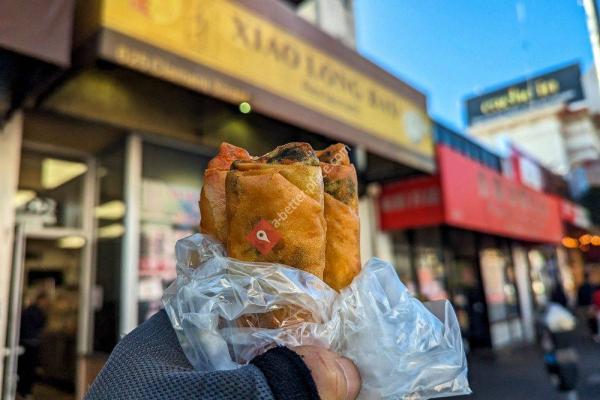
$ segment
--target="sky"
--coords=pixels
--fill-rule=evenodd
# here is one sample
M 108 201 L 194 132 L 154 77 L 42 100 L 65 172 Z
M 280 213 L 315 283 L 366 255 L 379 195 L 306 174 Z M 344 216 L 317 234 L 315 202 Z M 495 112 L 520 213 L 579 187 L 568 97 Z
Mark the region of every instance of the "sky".
M 355 0 L 355 19 L 358 52 L 426 94 L 428 98 L 428 111 L 433 118 L 463 132 L 467 121 L 463 110 L 465 98 L 502 84 L 557 66 L 579 61 L 584 72 L 592 65 L 592 56 L 582 0 Z

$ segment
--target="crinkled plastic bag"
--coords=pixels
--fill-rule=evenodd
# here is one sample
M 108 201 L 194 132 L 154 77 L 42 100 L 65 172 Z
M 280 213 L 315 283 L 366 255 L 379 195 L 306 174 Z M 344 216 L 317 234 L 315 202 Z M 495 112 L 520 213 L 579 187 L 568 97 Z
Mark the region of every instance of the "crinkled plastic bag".
M 222 246 L 207 236 L 197 234 L 178 241 L 176 246 L 177 278 L 165 293 L 163 300 L 165 307 L 185 354 L 196 369 L 202 371 L 224 370 L 238 368 L 274 345 L 295 346 L 313 344 L 324 346 L 353 360 L 361 373 L 362 381 L 361 399 L 422 399 L 470 393 L 467 378 L 467 365 L 459 326 L 450 302 L 437 302 L 429 305 L 439 318 L 411 295 L 400 281 L 392 265 L 376 258 L 370 260 L 349 286 L 338 293 L 312 274 L 280 264 L 244 262 L 226 257 Z

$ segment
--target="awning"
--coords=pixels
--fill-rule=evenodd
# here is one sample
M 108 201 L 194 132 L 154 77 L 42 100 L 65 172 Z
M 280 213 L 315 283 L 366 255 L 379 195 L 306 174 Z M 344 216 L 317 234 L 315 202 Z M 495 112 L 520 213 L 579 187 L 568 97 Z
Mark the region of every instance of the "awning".
M 276 0 L 204 0 L 138 1 L 102 0 L 100 16 L 99 52 L 101 57 L 121 65 L 236 104 L 246 101 L 258 112 L 350 144 L 359 145 L 374 153 L 424 171 L 434 170 L 431 124 L 426 111 L 426 99 L 423 94 L 384 71 L 298 16 L 287 6 Z
M 73 22 L 74 0 L 2 0 L 0 4 L 0 47 L 54 64 L 65 67 L 70 64 L 71 41 Z
M 380 199 L 380 224 L 383 230 L 393 230 L 413 228 L 430 225 L 445 224 L 475 231 L 528 241 L 550 243 L 560 243 L 563 236 L 563 220 L 560 207 L 561 203 L 560 199 L 535 190 L 504 177 L 499 173 L 468 158 L 444 145 L 438 145 L 437 150 L 439 176 L 402 181 L 384 186 Z

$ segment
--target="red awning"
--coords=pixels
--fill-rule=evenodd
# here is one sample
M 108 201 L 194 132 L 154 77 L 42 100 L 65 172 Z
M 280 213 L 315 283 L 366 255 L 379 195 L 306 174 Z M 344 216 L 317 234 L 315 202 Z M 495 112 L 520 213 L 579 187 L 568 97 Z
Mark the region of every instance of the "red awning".
M 552 243 L 560 243 L 563 233 L 563 226 L 559 199 L 535 190 L 508 179 L 499 173 L 470 159 L 444 145 L 439 145 L 437 149 L 439 176 L 427 178 L 419 178 L 384 186 L 380 200 L 380 222 L 383 230 L 403 229 L 444 223 L 466 229 L 529 241 Z
M 4 48 L 65 67 L 70 64 L 70 58 L 72 35 L 74 6 L 75 0 L 2 0 L 0 4 L 0 48 Z

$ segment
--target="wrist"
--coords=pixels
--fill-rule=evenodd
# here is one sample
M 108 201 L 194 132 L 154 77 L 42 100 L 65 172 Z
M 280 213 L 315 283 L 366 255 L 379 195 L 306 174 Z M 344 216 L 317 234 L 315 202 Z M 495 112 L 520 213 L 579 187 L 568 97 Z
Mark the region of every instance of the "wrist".
M 318 391 L 309 369 L 298 354 L 288 348 L 279 346 L 271 349 L 265 353 L 254 358 L 250 363 L 259 368 L 265 377 L 270 388 L 276 400 L 291 399 L 306 400 L 319 400 Z

